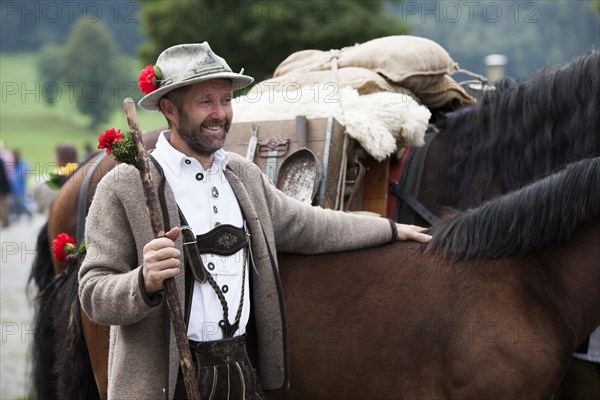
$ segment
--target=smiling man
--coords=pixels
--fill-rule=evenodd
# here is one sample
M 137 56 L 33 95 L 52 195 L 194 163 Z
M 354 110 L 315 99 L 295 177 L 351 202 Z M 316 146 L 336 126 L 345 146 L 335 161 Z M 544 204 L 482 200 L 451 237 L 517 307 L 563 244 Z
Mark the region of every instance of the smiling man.
M 361 216 L 310 206 L 288 197 L 273 186 L 255 164 L 223 148 L 233 118 L 232 99 L 234 91 L 252 83 L 251 77 L 233 72 L 224 60 L 213 52 L 207 43 L 174 46 L 162 52 L 155 65 L 145 68 L 140 78 L 140 87 L 146 95 L 139 103 L 142 108 L 162 111 L 168 122 L 169 130 L 161 133 L 153 153 L 154 171 L 166 231 L 165 237 L 154 239 L 144 203 L 139 173 L 132 166 L 121 164 L 107 175 L 98 186 L 86 223 L 87 254 L 80 271 L 80 297 L 83 308 L 94 322 L 111 326 L 108 398 L 186 398 L 174 338 L 171 333 L 163 292 L 165 278 L 174 277 L 178 285 L 202 398 L 263 399 L 263 391 L 282 391 L 288 387 L 287 343 L 282 289 L 279 284 L 277 251 L 311 254 L 341 251 L 379 245 L 396 240 L 429 241 L 419 227 L 402 225 L 383 218 Z

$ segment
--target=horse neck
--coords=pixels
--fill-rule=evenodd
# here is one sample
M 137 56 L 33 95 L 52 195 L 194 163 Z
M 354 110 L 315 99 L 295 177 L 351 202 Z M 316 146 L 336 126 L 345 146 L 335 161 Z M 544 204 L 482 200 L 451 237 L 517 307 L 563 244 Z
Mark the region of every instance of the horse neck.
M 565 302 L 570 315 L 564 317 L 571 321 L 578 344 L 584 340 L 600 323 L 600 274 L 600 216 L 578 229 L 569 240 L 564 241 L 558 245 L 549 247 L 542 252 L 542 256 L 547 263 L 555 266 L 565 290 L 563 298 L 553 300 Z

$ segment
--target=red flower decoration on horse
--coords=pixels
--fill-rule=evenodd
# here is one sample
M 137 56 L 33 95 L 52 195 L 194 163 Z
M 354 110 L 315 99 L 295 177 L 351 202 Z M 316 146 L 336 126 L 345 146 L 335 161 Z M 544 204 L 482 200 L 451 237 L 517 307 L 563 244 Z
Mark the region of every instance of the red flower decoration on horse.
M 76 256 L 77 250 L 74 239 L 65 233 L 59 233 L 53 241 L 52 244 L 53 255 L 56 260 L 63 263 L 69 263 Z

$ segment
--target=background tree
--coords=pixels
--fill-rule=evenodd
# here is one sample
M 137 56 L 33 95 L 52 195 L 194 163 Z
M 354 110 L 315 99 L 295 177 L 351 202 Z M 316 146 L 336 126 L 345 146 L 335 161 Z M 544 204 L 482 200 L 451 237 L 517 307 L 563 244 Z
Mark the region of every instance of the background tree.
M 63 56 L 58 68 L 65 86 L 73 88 L 74 100 L 78 108 L 82 113 L 91 117 L 90 127 L 95 130 L 100 124 L 107 121 L 117 105 L 122 103 L 117 94 L 130 74 L 129 70 L 124 68 L 124 64 L 115 41 L 111 33 L 102 22 L 91 22 L 81 19 L 75 24 L 63 51 Z
M 357 42 L 363 42 L 377 37 L 408 33 L 408 26 L 387 13 L 385 1 L 337 1 L 305 0 L 301 1 L 283 0 L 279 1 L 265 0 L 252 1 L 244 0 L 217 1 L 213 0 L 165 2 L 150 0 L 139 0 L 144 27 L 148 41 L 141 47 L 141 56 L 146 64 L 154 63 L 161 50 L 176 44 L 208 41 L 215 52 L 224 57 L 235 71 L 244 66 L 247 73 L 260 80 L 271 76 L 276 66 L 291 53 L 305 49 L 318 49 L 325 50 L 347 46 Z
M 0 1 L 0 52 L 13 52 L 36 51 L 49 44 L 62 45 L 67 40 L 74 22 L 82 18 L 92 22 L 102 21 L 113 32 L 121 50 L 132 55 L 142 41 L 139 7 L 135 1 L 125 0 L 100 1 L 94 0 L 62 1 L 32 0 L 23 0 L 21 1 Z
M 37 63 L 38 77 L 40 82 L 46 89 L 42 91 L 44 101 L 52 106 L 59 98 L 61 96 L 62 74 L 60 69 L 63 56 L 63 49 L 60 47 L 52 44 L 43 47 L 40 51 L 37 58 Z

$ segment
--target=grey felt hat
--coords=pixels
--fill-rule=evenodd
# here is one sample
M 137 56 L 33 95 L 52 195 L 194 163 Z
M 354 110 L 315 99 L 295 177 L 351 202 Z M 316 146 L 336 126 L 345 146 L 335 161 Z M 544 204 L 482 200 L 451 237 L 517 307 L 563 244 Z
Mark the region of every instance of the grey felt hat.
M 158 88 L 145 96 L 137 103 L 143 108 L 149 110 L 159 110 L 160 99 L 169 92 L 177 88 L 203 81 L 214 79 L 232 79 L 232 90 L 238 90 L 250 84 L 255 80 L 251 77 L 243 74 L 243 69 L 238 73 L 233 72 L 224 59 L 214 53 L 207 42 L 202 43 L 177 45 L 164 50 L 159 56 L 155 65 L 160 68 L 161 79 L 157 81 Z

